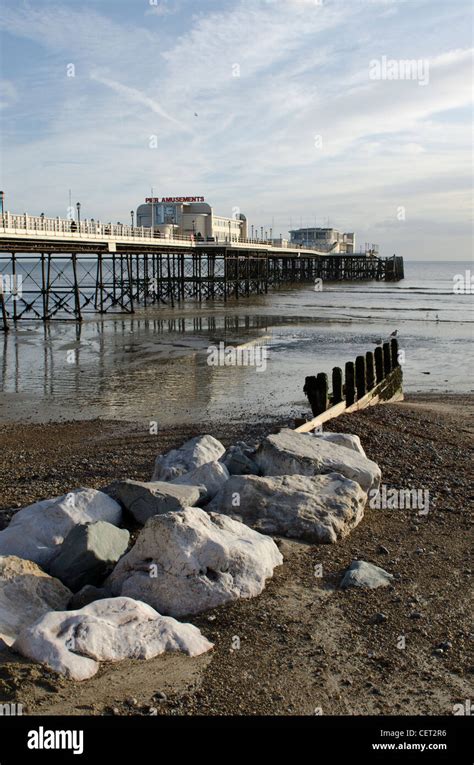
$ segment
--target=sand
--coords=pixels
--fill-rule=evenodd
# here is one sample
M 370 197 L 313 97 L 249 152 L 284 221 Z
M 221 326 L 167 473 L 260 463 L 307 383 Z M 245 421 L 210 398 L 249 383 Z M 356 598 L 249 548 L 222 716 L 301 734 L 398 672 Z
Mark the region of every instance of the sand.
M 215 645 L 213 652 L 197 659 L 172 654 L 148 662 L 128 661 L 115 665 L 103 664 L 96 678 L 75 684 L 6 650 L 0 652 L 0 702 L 22 703 L 26 714 L 149 714 L 155 708 L 160 715 L 203 714 L 404 714 L 451 715 L 454 705 L 472 697 L 472 661 L 469 657 L 472 563 L 469 557 L 470 504 L 469 455 L 472 445 L 473 396 L 411 396 L 403 403 L 379 406 L 329 422 L 326 430 L 358 433 L 369 456 L 380 464 L 387 487 L 430 489 L 430 512 L 424 517 L 415 510 L 367 509 L 365 518 L 347 539 L 333 546 L 316 546 L 278 539 L 285 561 L 260 597 L 216 609 L 191 619 Z M 18 506 L 83 485 L 99 488 L 117 477 L 149 479 L 156 453 L 171 448 L 197 432 L 210 432 L 227 445 L 243 437 L 251 440 L 288 423 L 283 420 L 259 423 L 225 422 L 165 430 L 153 436 L 133 423 L 96 421 L 37 424 L 8 424 L 0 427 L 3 446 L 0 473 L 0 528 L 4 527 Z M 397 576 L 394 588 L 370 591 L 339 591 L 340 575 L 354 557 L 369 560 Z M 314 576 L 316 564 L 322 564 L 322 578 Z M 386 618 L 380 622 L 373 618 L 381 612 Z

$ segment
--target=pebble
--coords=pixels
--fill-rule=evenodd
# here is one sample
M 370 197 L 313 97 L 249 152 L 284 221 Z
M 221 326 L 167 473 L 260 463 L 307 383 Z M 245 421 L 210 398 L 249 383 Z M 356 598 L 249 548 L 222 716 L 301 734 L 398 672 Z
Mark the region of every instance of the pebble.
M 443 651 L 447 651 L 453 648 L 451 641 L 445 641 L 438 644 L 437 648 L 441 649 Z
M 372 619 L 373 624 L 379 624 L 387 621 L 389 619 L 388 618 L 385 614 L 381 612 L 377 612 Z
M 421 612 L 417 611 L 414 611 L 410 613 L 409 618 L 414 619 L 419 619 L 423 618 L 423 614 Z
M 377 552 L 380 554 L 389 555 L 389 551 L 388 548 L 383 545 L 379 545 Z

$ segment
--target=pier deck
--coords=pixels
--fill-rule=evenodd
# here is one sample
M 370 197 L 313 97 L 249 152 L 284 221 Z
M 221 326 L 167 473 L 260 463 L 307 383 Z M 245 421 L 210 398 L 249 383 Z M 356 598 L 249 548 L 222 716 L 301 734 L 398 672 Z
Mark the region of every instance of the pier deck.
M 0 328 L 7 330 L 11 321 L 28 320 L 82 320 L 85 314 L 114 312 L 133 313 L 138 308 L 159 305 L 173 306 L 185 300 L 225 300 L 263 293 L 280 285 L 298 282 L 353 280 L 397 280 L 403 277 L 403 258 L 380 258 L 364 253 L 334 255 L 302 247 L 279 247 L 268 241 L 250 240 L 199 241 L 192 237 L 165 238 L 145 228 L 87 222 L 71 225 L 71 221 L 5 213 L 0 231 Z

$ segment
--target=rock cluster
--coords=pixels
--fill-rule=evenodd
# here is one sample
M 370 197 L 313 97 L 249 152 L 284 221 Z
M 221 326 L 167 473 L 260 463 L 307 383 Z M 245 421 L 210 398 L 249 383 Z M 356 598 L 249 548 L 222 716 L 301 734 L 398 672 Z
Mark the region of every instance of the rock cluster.
M 127 658 L 150 658 L 166 651 L 182 651 L 194 657 L 213 647 L 194 625 L 179 623 L 173 618 L 196 614 L 238 599 L 259 596 L 283 558 L 271 535 L 322 543 L 334 543 L 346 536 L 362 519 L 369 489 L 378 487 L 381 475 L 378 466 L 367 458 L 358 438 L 348 434 L 302 434 L 286 429 L 253 446 L 240 442 L 227 449 L 211 435 L 199 436 L 156 458 L 151 481 L 119 480 L 102 491 L 80 488 L 58 498 L 43 500 L 18 511 L 0 537 L 0 642 L 13 646 L 14 650 L 78 681 L 96 673 L 100 661 L 117 661 Z M 391 582 L 391 575 L 368 563 L 354 561 L 340 586 L 380 586 Z M 120 525 L 143 526 L 130 549 L 130 533 Z

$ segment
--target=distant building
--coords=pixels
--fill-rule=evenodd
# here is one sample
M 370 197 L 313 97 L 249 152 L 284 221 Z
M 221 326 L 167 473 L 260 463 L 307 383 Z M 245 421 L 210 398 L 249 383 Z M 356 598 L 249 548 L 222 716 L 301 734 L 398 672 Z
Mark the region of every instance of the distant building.
M 355 247 L 355 233 L 342 233 L 333 228 L 322 228 L 314 227 L 312 228 L 302 228 L 290 231 L 290 245 L 302 245 L 333 254 L 350 254 L 354 253 Z
M 229 218 L 216 215 L 210 205 L 204 201 L 204 197 L 154 197 L 145 199 L 145 203 L 138 206 L 136 214 L 136 226 L 152 227 L 166 236 L 180 235 L 189 236 L 194 235 L 195 239 L 207 241 L 212 240 L 221 242 L 230 241 L 236 241 L 247 238 L 247 224 L 245 216 L 241 214 Z

